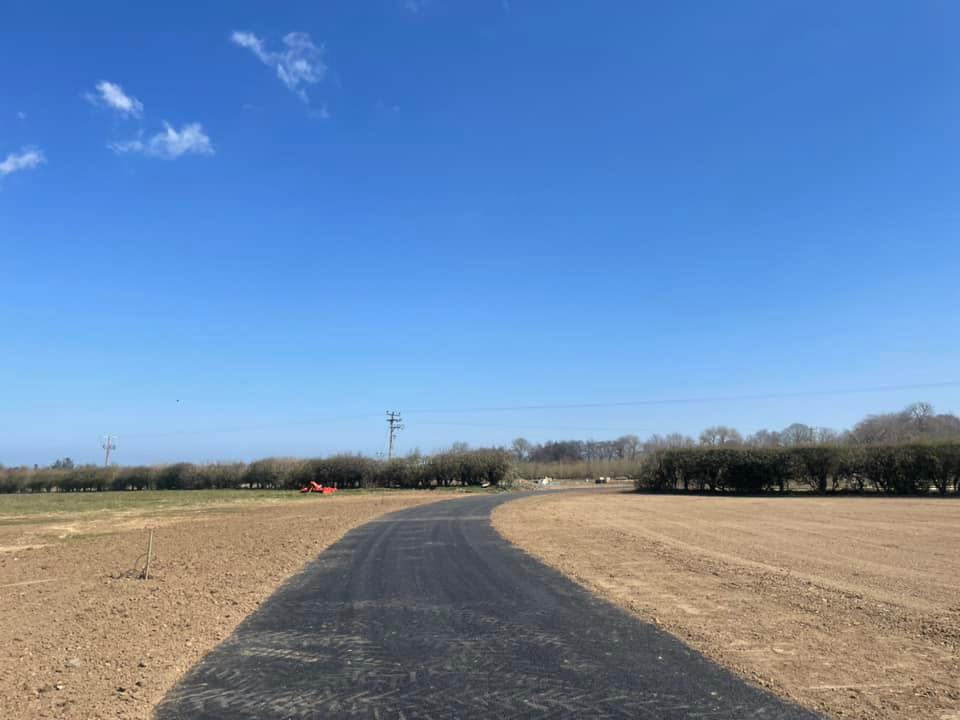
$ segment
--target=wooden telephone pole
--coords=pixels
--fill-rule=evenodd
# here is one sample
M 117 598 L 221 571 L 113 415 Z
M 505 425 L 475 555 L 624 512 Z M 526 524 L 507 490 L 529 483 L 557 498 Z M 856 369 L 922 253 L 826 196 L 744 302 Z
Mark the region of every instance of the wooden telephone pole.
M 393 459 L 396 434 L 404 428 L 402 424 L 402 419 L 399 411 L 386 411 L 387 419 L 389 430 L 388 459 Z
M 102 447 L 105 452 L 104 466 L 107 467 L 109 466 L 111 452 L 116 448 L 116 437 L 108 435 L 102 440 Z

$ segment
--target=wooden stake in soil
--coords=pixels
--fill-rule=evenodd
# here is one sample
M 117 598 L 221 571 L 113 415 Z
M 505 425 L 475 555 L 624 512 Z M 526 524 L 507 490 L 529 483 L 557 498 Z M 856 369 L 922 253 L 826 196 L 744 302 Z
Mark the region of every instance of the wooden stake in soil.
M 154 537 L 154 528 L 151 528 L 149 533 L 148 548 L 146 562 L 143 577 L 144 581 L 149 579 L 150 569 Z

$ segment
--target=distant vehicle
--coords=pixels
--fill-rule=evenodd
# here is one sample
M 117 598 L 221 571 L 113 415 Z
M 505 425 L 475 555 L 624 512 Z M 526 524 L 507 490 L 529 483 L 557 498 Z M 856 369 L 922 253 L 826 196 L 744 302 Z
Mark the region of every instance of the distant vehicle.
M 329 495 L 336 492 L 336 487 L 326 487 L 311 480 L 308 485 L 301 488 L 300 493 L 321 493 L 325 495 Z

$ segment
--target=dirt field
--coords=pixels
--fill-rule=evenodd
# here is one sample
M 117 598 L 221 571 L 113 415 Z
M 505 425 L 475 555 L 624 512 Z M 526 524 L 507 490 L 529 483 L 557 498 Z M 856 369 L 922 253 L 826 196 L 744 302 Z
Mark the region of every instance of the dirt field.
M 453 493 L 400 491 L 327 497 L 245 491 L 170 491 L 159 493 L 99 493 L 42 497 L 0 496 L 0 685 L 0 715 L 4 720 L 126 718 L 148 718 L 154 705 L 180 675 L 221 640 L 286 578 L 350 529 L 385 512 L 452 497 Z M 146 548 L 146 527 L 156 527 L 156 556 L 150 581 L 135 579 Z
M 741 498 L 660 496 L 614 493 L 562 493 L 525 499 L 500 507 L 493 522 L 506 537 L 558 569 L 643 618 L 655 622 L 724 665 L 778 693 L 839 718 L 960 720 L 960 501 L 927 499 L 843 498 Z

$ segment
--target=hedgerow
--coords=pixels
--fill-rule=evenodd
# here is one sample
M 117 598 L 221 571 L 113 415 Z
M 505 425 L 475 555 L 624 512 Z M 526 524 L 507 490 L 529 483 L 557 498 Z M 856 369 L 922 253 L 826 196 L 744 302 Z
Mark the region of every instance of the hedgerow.
M 784 492 L 799 488 L 818 493 L 871 491 L 893 495 L 960 494 L 960 443 L 917 444 L 881 445 L 856 447 L 819 445 L 784 448 L 682 448 L 661 450 L 646 456 L 635 485 L 640 490 L 746 493 Z
M 35 492 L 71 492 L 117 490 L 218 489 L 239 488 L 295 489 L 306 485 L 311 481 L 341 489 L 378 488 L 420 488 L 489 485 L 504 486 L 511 480 L 512 464 L 508 453 L 497 450 L 476 450 L 386 461 L 355 455 L 343 455 L 314 459 L 269 458 L 249 463 L 225 463 L 203 464 L 180 463 L 162 466 L 84 466 L 65 468 L 0 468 L 0 493 Z

